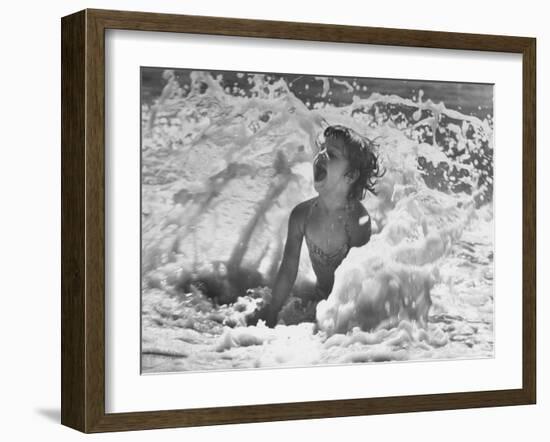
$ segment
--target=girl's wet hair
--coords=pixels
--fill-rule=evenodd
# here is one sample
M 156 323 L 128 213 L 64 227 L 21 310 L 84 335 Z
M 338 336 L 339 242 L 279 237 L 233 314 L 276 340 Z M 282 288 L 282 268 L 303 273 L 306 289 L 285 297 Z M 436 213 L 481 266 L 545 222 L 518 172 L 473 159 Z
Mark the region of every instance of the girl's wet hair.
M 350 165 L 350 169 L 348 173 L 353 173 L 358 172 L 358 176 L 352 185 L 347 199 L 354 200 L 362 200 L 365 196 L 367 191 L 376 195 L 375 184 L 376 186 L 376 179 L 381 177 L 385 174 L 380 168 L 378 157 L 374 152 L 376 145 L 373 141 L 359 134 L 352 129 L 341 125 L 334 125 L 326 128 L 323 134 L 325 139 L 341 140 L 345 147 L 345 155 Z

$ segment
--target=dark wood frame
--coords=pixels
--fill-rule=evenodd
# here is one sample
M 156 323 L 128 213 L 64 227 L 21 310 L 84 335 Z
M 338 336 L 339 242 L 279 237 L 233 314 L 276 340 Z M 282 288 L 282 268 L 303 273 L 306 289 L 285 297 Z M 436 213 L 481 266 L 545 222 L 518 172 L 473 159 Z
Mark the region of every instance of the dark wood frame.
M 96 432 L 316 418 L 528 404 L 536 402 L 536 53 L 536 40 L 532 38 L 302 23 L 98 10 L 84 10 L 62 19 L 62 253 L 62 334 L 62 394 L 61 423 L 84 432 Z M 105 29 L 116 29 L 290 39 L 516 53 L 522 54 L 523 70 L 523 371 L 523 385 L 520 389 L 292 403 L 108 414 L 105 410 L 105 206 L 105 81 Z

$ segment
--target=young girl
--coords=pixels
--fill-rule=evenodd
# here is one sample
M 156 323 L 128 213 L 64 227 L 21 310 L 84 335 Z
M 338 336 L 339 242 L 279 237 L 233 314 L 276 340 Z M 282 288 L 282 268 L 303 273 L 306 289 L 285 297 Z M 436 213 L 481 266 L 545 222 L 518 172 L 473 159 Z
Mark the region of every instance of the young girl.
M 371 233 L 370 217 L 361 202 L 367 191 L 375 193 L 374 186 L 376 178 L 381 177 L 377 156 L 372 152 L 373 143 L 353 130 L 343 126 L 338 125 L 327 127 L 324 132 L 324 140 L 313 162 L 314 186 L 318 196 L 297 205 L 290 214 L 287 238 L 283 257 L 272 292 L 272 302 L 267 308 L 266 323 L 271 327 L 276 325 L 279 313 L 287 300 L 296 279 L 301 248 L 304 238 L 308 249 L 311 262 L 317 281 L 314 295 L 308 301 L 310 310 L 321 300 L 327 298 L 333 288 L 335 271 L 347 255 L 351 247 L 360 247 L 369 241 Z

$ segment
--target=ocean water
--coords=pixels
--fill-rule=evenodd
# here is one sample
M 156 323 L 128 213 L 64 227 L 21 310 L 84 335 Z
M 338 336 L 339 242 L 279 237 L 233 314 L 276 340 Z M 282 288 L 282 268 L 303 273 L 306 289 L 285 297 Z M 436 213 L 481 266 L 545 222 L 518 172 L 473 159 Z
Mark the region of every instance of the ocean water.
M 177 71 L 173 75 L 157 69 L 142 70 L 142 372 L 147 373 L 313 365 L 492 357 L 494 352 L 493 315 L 493 153 L 492 86 L 385 80 L 335 79 L 316 77 L 189 71 Z M 363 202 L 372 218 L 373 234 L 367 245 L 352 250 L 337 271 L 332 294 L 317 305 L 314 322 L 301 322 L 299 301 L 292 297 L 283 314 L 285 322 L 272 329 L 262 324 L 247 326 L 245 320 L 266 302 L 281 259 L 290 209 L 314 195 L 312 165 L 316 139 L 327 124 L 344 124 L 376 141 L 378 154 L 386 174 L 378 181 L 378 195 L 368 195 Z M 294 293 L 307 290 L 315 279 L 304 243 Z

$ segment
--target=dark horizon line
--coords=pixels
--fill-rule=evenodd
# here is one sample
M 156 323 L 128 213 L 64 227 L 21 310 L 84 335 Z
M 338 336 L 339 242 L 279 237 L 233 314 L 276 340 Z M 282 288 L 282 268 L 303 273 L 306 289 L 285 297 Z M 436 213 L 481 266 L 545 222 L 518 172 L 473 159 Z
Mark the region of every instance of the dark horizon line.
M 457 84 L 467 84 L 485 86 L 494 86 L 495 83 L 474 82 L 464 81 L 438 80 L 422 80 L 401 78 L 385 77 L 366 77 L 347 75 L 323 74 L 307 74 L 283 72 L 268 72 L 256 71 L 230 70 L 210 69 L 192 68 L 170 67 L 148 66 L 140 66 L 140 70 L 142 73 L 144 69 L 159 70 L 180 70 L 191 71 L 214 72 L 224 73 L 225 72 L 232 73 L 255 74 L 289 75 L 302 76 L 317 76 L 337 78 L 354 78 L 380 80 L 414 82 L 436 83 Z

